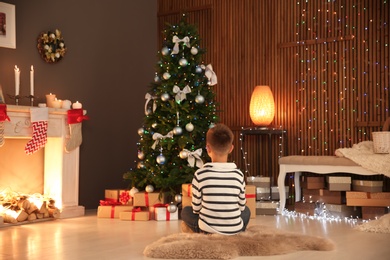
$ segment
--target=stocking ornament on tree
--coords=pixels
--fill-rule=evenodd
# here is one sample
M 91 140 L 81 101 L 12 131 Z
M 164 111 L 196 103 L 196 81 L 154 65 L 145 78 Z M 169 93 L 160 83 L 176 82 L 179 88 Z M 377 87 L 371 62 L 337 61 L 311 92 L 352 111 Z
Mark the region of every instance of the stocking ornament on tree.
M 5 143 L 4 138 L 4 121 L 8 120 L 9 121 L 10 121 L 9 117 L 7 115 L 7 111 L 6 104 L 0 104 L 0 146 L 1 148 L 4 144 Z
M 30 108 L 30 112 L 32 128 L 33 129 L 32 138 L 26 145 L 25 148 L 25 152 L 28 156 L 34 153 L 40 149 L 44 147 L 47 141 L 48 118 L 48 109 L 49 108 L 46 107 L 42 108 Z
M 90 117 L 83 115 L 83 109 L 71 109 L 66 112 L 68 116 L 67 120 L 69 127 L 69 134 L 66 140 L 65 145 L 65 150 L 66 152 L 70 152 L 80 146 L 82 142 L 82 121 L 90 119 L 88 118 Z

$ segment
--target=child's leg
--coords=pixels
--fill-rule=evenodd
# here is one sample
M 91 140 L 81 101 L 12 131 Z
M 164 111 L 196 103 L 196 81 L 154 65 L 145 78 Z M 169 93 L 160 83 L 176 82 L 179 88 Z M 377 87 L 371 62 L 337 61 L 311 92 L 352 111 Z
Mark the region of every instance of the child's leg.
M 250 219 L 251 214 L 250 210 L 246 205 L 244 211 L 241 212 L 241 217 L 243 221 L 244 226 L 242 230 L 243 231 L 245 231 Z
M 181 217 L 185 224 L 194 232 L 199 233 L 200 231 L 198 224 L 199 215 L 198 214 L 194 214 L 191 206 L 187 206 L 183 208 L 181 213 Z

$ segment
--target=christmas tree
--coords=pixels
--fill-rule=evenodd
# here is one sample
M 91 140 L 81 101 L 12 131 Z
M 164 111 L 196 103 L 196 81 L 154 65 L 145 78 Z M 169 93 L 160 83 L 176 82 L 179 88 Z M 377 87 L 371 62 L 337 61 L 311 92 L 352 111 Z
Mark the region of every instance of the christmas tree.
M 218 82 L 211 65 L 204 65 L 201 59 L 206 50 L 200 47 L 200 41 L 196 26 L 188 24 L 184 15 L 179 24 L 175 25 L 168 24 L 163 33 L 164 37 L 162 49 L 158 53 L 158 59 L 155 78 L 145 96 L 145 114 L 143 126 L 138 131 L 140 138 L 138 144 L 138 161 L 135 169 L 131 169 L 124 175 L 124 179 L 131 181 L 131 186 L 141 190 L 150 185 L 162 192 L 173 194 L 179 193 L 182 184 L 191 182 L 195 171 L 209 160 L 205 147 L 205 138 L 207 130 L 215 124 L 218 120 L 213 86 Z

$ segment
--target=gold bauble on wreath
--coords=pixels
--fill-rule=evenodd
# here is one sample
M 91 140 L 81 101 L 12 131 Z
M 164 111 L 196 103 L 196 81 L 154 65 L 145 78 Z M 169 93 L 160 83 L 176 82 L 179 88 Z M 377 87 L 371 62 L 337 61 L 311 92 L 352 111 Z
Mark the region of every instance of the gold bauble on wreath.
M 60 30 L 56 29 L 53 33 L 53 31 L 42 32 L 38 37 L 38 42 L 37 47 L 41 57 L 42 57 L 45 62 L 50 63 L 55 63 L 59 61 L 63 58 L 65 54 L 67 49 Z

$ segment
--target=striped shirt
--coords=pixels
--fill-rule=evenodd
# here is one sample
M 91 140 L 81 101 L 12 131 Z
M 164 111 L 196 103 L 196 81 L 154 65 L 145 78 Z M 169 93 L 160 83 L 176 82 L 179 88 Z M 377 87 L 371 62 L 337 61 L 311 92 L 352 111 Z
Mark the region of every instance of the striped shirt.
M 192 207 L 195 214 L 199 214 L 199 228 L 205 232 L 232 235 L 241 232 L 243 227 L 243 222 L 241 218 L 241 213 L 245 208 L 246 201 L 245 194 L 245 188 L 244 175 L 237 167 L 235 163 L 206 163 L 203 167 L 195 172 L 192 184 Z

